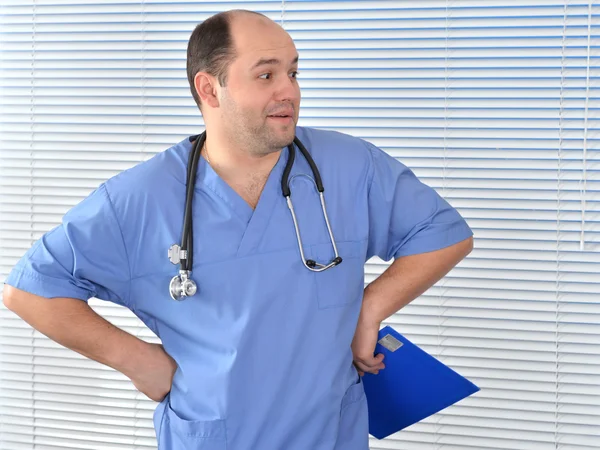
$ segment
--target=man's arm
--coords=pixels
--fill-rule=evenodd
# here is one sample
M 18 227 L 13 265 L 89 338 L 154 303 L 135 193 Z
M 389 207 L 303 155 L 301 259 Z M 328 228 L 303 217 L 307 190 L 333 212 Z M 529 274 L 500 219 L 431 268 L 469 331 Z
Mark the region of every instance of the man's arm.
M 174 372 L 176 365 L 159 345 L 150 344 L 118 328 L 100 316 L 85 302 L 79 299 L 58 297 L 50 299 L 32 294 L 5 284 L 3 291 L 3 303 L 7 308 L 15 313 L 35 329 L 60 344 L 89 358 L 115 369 L 130 378 L 138 388 L 153 400 L 160 400 L 170 388 L 171 379 L 166 377 Z M 168 368 L 164 358 L 170 359 Z
M 397 259 L 374 281 L 365 290 L 361 312 L 361 320 L 379 324 L 419 296 L 441 279 L 456 265 L 472 251 L 474 238 L 470 237 L 460 242 L 442 249 L 430 252 L 401 257 Z
M 457 264 L 473 250 L 473 238 L 469 237 L 461 242 L 439 250 L 401 257 L 397 258 L 391 266 L 365 289 L 362 307 L 352 345 L 355 366 L 361 376 L 366 372 L 377 374 L 379 370 L 384 368 L 383 353 L 374 357 L 373 350 L 376 345 L 381 322 L 388 318 L 423 293 L 444 276 Z

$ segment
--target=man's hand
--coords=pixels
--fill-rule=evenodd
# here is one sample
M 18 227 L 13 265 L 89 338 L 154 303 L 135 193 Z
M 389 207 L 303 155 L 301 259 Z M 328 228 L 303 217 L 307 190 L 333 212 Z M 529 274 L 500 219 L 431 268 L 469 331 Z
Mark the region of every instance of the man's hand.
M 374 357 L 374 351 L 377 343 L 380 323 L 362 318 L 359 318 L 358 324 L 355 333 L 351 347 L 354 359 L 354 364 L 357 369 L 360 376 L 363 376 L 365 372 L 377 374 L 379 370 L 384 369 L 385 365 L 383 364 L 384 354 L 379 354 Z
M 385 367 L 382 362 L 384 355 L 380 354 L 373 356 L 378 337 L 380 324 L 385 320 L 423 293 L 446 274 L 473 249 L 473 238 L 469 237 L 463 241 L 439 250 L 406 256 L 399 257 L 374 281 L 369 284 L 365 290 L 359 319 L 352 345 L 354 364 L 361 376 L 368 372 L 376 374 Z
M 165 351 L 161 344 L 154 344 L 148 343 L 139 362 L 131 374 L 126 374 L 131 380 L 136 388 L 151 399 L 158 402 L 162 401 L 170 391 L 174 374 L 177 368 L 176 362 Z

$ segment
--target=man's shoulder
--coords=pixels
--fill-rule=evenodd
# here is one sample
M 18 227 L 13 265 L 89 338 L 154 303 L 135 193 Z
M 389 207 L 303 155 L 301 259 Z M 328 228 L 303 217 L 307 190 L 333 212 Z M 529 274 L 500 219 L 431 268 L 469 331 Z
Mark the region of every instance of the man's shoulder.
M 164 150 L 157 153 L 147 160 L 139 163 L 121 172 L 110 178 L 105 182 L 109 189 L 116 194 L 122 193 L 143 192 L 154 189 L 158 187 L 165 187 L 165 183 L 183 183 L 185 179 L 185 169 L 186 163 L 185 156 L 187 152 L 185 147 L 184 140 Z
M 364 139 L 337 131 L 305 127 L 298 127 L 296 135 L 311 154 L 317 163 L 325 164 L 327 166 L 333 165 L 340 170 L 347 171 L 348 174 L 353 176 L 357 175 L 353 171 L 363 172 L 370 164 L 371 158 L 369 147 L 374 145 Z
M 361 138 L 335 130 L 307 127 L 297 127 L 297 136 L 307 148 L 314 146 L 320 148 L 325 148 L 329 151 L 340 151 L 367 152 L 367 142 Z
M 186 159 L 189 150 L 186 146 L 186 139 L 164 150 L 157 153 L 147 160 L 139 163 L 121 172 L 110 178 L 103 183 L 112 202 L 122 211 L 131 210 L 130 206 L 134 206 L 138 203 L 144 203 L 153 198 L 166 198 L 170 191 L 184 190 L 186 174 Z

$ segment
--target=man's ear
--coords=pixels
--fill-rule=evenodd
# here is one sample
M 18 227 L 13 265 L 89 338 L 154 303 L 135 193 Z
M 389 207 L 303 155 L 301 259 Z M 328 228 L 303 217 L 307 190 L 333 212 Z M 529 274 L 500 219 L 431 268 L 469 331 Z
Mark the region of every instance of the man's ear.
M 217 82 L 216 78 L 209 74 L 205 72 L 198 72 L 194 78 L 194 86 L 197 93 L 203 105 L 207 105 L 211 107 L 218 107 L 219 105 L 217 88 L 216 87 Z

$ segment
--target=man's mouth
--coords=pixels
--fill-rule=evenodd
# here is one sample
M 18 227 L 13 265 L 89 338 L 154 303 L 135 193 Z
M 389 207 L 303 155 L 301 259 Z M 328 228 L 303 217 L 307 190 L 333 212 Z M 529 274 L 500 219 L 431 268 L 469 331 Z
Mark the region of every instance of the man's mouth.
M 292 121 L 292 116 L 290 115 L 283 114 L 281 115 L 269 115 L 268 118 L 270 118 L 278 122 L 283 122 L 287 123 Z
M 289 107 L 284 109 L 280 109 L 279 111 L 276 111 L 268 115 L 268 117 L 275 118 L 284 118 L 282 119 L 288 118 L 292 118 L 294 114 L 294 109 Z

